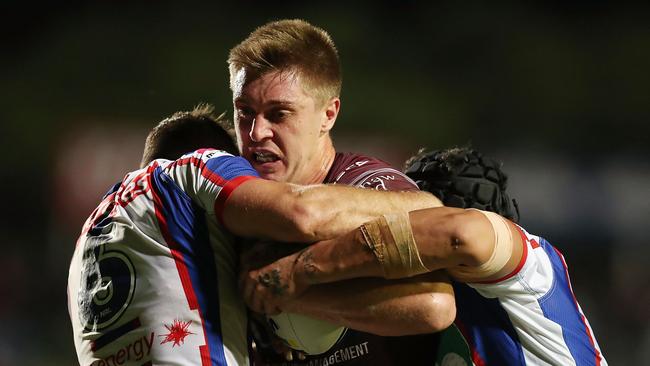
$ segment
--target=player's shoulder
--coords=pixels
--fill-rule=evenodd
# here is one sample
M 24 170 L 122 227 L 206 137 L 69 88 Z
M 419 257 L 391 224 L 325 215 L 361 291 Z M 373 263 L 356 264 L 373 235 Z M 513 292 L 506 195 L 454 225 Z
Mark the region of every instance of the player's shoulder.
M 235 158 L 234 156 L 227 152 L 211 148 L 203 148 L 194 151 L 190 151 L 184 154 L 175 160 L 171 160 L 164 158 L 155 159 L 150 162 L 144 167 L 138 170 L 153 170 L 159 167 L 163 169 L 163 170 L 175 167 L 190 165 L 198 166 L 203 165 L 209 160 L 214 158 L 225 157 Z
M 237 157 L 225 151 L 212 148 L 202 148 L 185 154 L 175 161 L 181 164 L 186 161 L 199 161 L 205 163 L 212 159 L 221 159 L 226 160 L 238 158 Z
M 357 175 L 374 169 L 383 168 L 392 168 L 392 166 L 383 160 L 363 154 L 348 152 L 337 152 L 333 163 L 326 180 L 332 183 L 338 183 L 341 179 Z
M 385 161 L 375 157 L 357 153 L 345 152 L 347 153 L 337 153 L 335 159 L 325 180 L 325 183 L 333 183 L 351 185 L 361 187 L 390 190 L 413 190 L 417 189 L 417 185 L 409 178 L 400 171 Z
M 188 152 L 184 154 L 176 160 L 158 159 L 152 161 L 148 166 L 153 168 L 160 167 L 164 170 L 168 170 L 181 167 L 188 167 L 197 168 L 201 170 L 207 167 L 213 167 L 218 164 L 221 165 L 226 163 L 230 165 L 235 164 L 247 167 L 251 166 L 246 160 L 238 156 L 233 155 L 225 151 L 212 148 L 203 148 L 194 151 Z
M 204 148 L 186 153 L 176 160 L 157 159 L 153 161 L 143 169 L 156 175 L 164 175 L 169 177 L 177 183 L 183 185 L 182 183 L 187 180 L 207 180 L 221 186 L 228 180 L 241 176 L 247 176 L 258 177 L 258 174 L 246 159 L 242 157 L 233 155 L 225 151 L 212 148 Z

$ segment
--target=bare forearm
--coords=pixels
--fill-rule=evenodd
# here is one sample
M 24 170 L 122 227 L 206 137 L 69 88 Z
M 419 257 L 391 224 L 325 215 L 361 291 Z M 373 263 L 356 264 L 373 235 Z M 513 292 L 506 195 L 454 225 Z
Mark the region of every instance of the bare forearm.
M 327 239 L 339 236 L 380 215 L 393 212 L 405 212 L 427 208 L 442 206 L 441 202 L 434 196 L 426 192 L 414 191 L 390 192 L 333 185 L 321 186 L 302 187 L 298 189 L 299 195 L 305 209 L 309 212 L 312 219 L 311 232 L 313 241 Z
M 357 228 L 347 234 L 337 238 L 316 243 L 293 255 L 295 259 L 295 265 L 293 269 L 293 275 L 295 281 L 309 286 L 358 278 L 369 277 L 382 277 L 383 273 L 381 266 L 374 254 L 363 243 L 363 237 L 361 231 Z
M 448 268 L 461 264 L 468 265 L 475 265 L 476 247 L 480 246 L 481 238 L 487 236 L 485 222 L 481 221 L 480 215 L 466 210 L 442 207 L 411 212 L 410 228 L 415 239 L 417 251 L 427 271 Z M 314 244 L 296 255 L 295 275 L 297 280 L 309 285 L 333 282 L 360 277 L 384 277 L 386 273 L 377 257 L 377 253 L 371 250 L 363 231 L 358 228 L 343 236 Z M 478 224 L 474 215 L 479 218 Z
M 322 319 L 354 329 L 384 336 L 398 336 L 436 332 L 446 328 L 452 323 L 455 316 L 455 304 L 451 285 L 444 281 L 428 281 L 420 279 L 412 279 L 389 281 L 378 279 L 357 279 L 312 287 L 303 295 L 286 306 L 285 310 Z
M 412 221 L 410 225 L 403 220 L 399 224 L 401 229 L 412 230 L 412 235 L 397 235 L 402 239 L 407 238 L 408 245 L 401 244 L 397 245 L 390 226 L 380 227 L 380 231 L 367 229 L 371 223 L 376 230 L 384 217 L 362 226 L 366 229 L 357 228 L 338 238 L 319 242 L 295 254 L 288 256 L 257 270 L 249 272 L 244 281 L 247 285 L 245 295 L 251 308 L 270 309 L 264 311 L 276 311 L 301 294 L 311 286 L 362 277 L 377 277 L 392 278 L 409 277 L 439 269 L 446 269 L 463 264 L 473 266 L 480 265 L 482 259 L 475 255 L 473 248 L 480 248 L 483 242 L 480 237 L 490 230 L 489 222 L 478 213 L 468 213 L 464 209 L 434 208 L 410 213 Z M 400 254 L 381 252 L 377 248 L 381 246 L 387 248 L 392 239 L 394 248 L 408 248 L 409 252 L 421 252 L 416 259 L 424 263 L 417 267 L 417 271 L 408 272 L 415 267 L 408 265 L 415 262 L 412 258 L 404 262 Z M 379 242 L 370 243 L 375 236 L 368 233 L 380 233 Z M 279 279 L 273 283 L 266 277 Z M 462 228 L 470 225 L 468 231 Z M 385 238 L 380 235 L 392 235 Z M 411 237 L 415 237 L 415 244 Z
M 390 212 L 404 212 L 423 208 L 441 206 L 440 201 L 431 194 L 424 192 L 388 192 L 334 185 L 300 186 L 256 179 L 241 184 L 231 195 L 225 205 L 223 212 L 223 221 L 228 229 L 239 236 L 269 238 L 282 241 L 297 242 L 312 242 L 332 238 L 343 234 L 379 215 Z

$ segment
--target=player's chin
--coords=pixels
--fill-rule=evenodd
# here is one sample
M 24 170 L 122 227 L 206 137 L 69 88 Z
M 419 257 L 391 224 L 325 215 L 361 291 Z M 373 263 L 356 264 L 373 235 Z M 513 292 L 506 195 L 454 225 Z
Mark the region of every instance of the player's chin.
M 280 160 L 277 161 L 260 163 L 258 162 L 252 164 L 255 170 L 257 171 L 261 178 L 277 181 L 284 181 L 284 177 L 286 176 L 286 170 L 284 166 Z

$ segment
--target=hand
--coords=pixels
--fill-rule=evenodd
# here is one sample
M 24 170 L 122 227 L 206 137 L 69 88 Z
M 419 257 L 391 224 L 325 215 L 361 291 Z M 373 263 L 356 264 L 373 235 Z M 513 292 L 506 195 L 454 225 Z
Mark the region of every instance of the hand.
M 304 283 L 299 281 L 295 273 L 296 262 L 300 256 L 300 252 L 282 258 L 262 268 L 244 271 L 240 274 L 239 285 L 244 299 L 249 307 L 254 311 L 266 314 L 273 315 L 282 311 L 282 307 L 288 302 L 294 299 L 304 292 L 308 286 Z

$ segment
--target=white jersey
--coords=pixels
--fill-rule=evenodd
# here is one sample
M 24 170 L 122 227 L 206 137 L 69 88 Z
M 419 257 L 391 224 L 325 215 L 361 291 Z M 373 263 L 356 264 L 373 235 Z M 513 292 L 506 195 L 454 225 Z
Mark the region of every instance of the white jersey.
M 494 281 L 466 284 L 454 282 L 454 287 L 458 311 L 455 323 L 467 340 L 475 365 L 607 365 L 593 332 L 574 295 L 563 255 L 543 238 L 527 233 L 517 225 L 524 244 L 522 258 L 517 268 L 510 274 Z
M 222 210 L 229 195 L 241 183 L 258 175 L 246 160 L 218 150 L 202 149 L 174 161 L 156 160 L 144 168 L 130 173 L 108 193 L 86 222 L 77 243 L 70 267 L 68 283 L 68 300 L 76 350 L 81 365 L 111 366 L 120 365 L 248 365 L 246 309 L 237 291 L 236 269 L 239 259 L 232 237 L 220 223 Z

